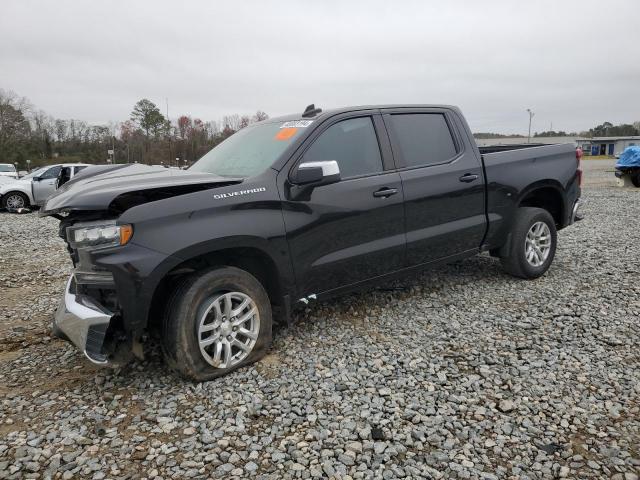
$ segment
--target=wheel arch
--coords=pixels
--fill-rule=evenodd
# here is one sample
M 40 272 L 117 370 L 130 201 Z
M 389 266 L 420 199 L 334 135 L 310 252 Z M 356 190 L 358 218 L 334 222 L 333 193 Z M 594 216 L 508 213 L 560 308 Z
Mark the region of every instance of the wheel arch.
M 158 326 L 170 292 L 179 279 L 200 270 L 216 266 L 232 266 L 246 271 L 258 279 L 265 289 L 273 306 L 287 309 L 289 305 L 285 305 L 288 285 L 285 279 L 287 275 L 278 264 L 269 248 L 268 242 L 263 239 L 247 237 L 231 237 L 191 247 L 173 255 L 169 264 L 158 266 L 151 276 L 156 278 L 149 290 L 147 297 L 151 299 L 146 319 L 147 328 L 152 329 Z
M 552 215 L 558 229 L 564 227 L 566 223 L 567 209 L 565 202 L 565 191 L 561 184 L 555 180 L 548 179 L 536 182 L 523 189 L 520 195 L 517 203 L 517 207 L 533 207 L 545 209 Z
M 12 189 L 3 194 L 2 195 L 3 201 L 8 196 L 15 193 L 19 193 L 25 195 L 27 198 L 29 202 L 29 206 L 33 206 L 34 205 L 34 201 L 32 196 L 30 192 L 28 192 L 23 189 L 16 188 L 12 188 Z

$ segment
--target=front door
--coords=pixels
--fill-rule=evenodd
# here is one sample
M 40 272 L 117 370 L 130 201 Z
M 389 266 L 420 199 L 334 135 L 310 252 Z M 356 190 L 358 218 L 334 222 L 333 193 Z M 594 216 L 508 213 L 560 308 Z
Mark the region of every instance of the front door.
M 464 130 L 456 127 L 457 118 L 453 113 L 440 109 L 421 109 L 413 111 L 391 109 L 384 111 L 383 117 L 389 131 L 394 156 L 399 167 L 404 191 L 407 244 L 407 261 L 410 266 L 423 264 L 479 248 L 486 232 L 484 178 L 481 164 L 470 144 L 459 133 Z
M 337 119 L 323 130 L 308 147 L 296 163 L 332 160 L 338 161 L 342 180 L 334 184 L 316 187 L 307 199 L 283 201 L 283 210 L 288 242 L 298 285 L 301 296 L 324 293 L 405 267 L 405 243 L 402 187 L 399 174 L 390 170 L 391 157 L 387 138 L 379 116 L 368 115 L 358 117 Z M 281 196 L 286 199 L 286 181 L 281 179 Z M 288 167 L 279 174 L 289 176 Z M 386 146 L 382 156 L 380 145 Z
M 32 188 L 34 200 L 36 204 L 41 205 L 50 195 L 54 193 L 58 176 L 63 168 L 59 165 L 50 168 L 38 177 L 32 180 Z

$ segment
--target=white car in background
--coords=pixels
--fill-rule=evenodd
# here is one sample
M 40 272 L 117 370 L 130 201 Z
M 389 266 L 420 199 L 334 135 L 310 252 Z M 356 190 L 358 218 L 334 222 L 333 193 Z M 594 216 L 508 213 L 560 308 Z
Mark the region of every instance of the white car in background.
M 19 177 L 18 173 L 14 165 L 9 163 L 0 163 L 0 184 L 7 183 L 11 182 L 18 179 Z
M 42 205 L 47 198 L 56 190 L 58 179 L 61 173 L 65 174 L 70 179 L 83 169 L 90 165 L 86 164 L 58 164 L 40 168 L 21 178 L 10 182 L 0 184 L 0 208 L 13 209 L 25 208 Z

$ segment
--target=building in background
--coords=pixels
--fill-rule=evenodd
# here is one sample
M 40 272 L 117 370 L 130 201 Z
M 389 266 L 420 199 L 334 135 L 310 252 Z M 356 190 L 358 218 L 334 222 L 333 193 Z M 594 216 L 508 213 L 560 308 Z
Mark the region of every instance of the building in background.
M 640 145 L 640 136 L 619 136 L 617 137 L 605 137 L 579 138 L 575 140 L 576 146 L 581 147 L 585 155 L 607 155 L 612 156 L 621 154 L 627 147 Z

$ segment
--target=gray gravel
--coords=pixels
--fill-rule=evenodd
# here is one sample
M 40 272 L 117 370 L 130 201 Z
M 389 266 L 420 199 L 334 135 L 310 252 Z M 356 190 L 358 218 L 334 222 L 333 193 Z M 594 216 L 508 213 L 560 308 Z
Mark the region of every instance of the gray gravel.
M 387 288 L 356 294 L 300 312 L 295 327 L 278 330 L 271 353 L 258 364 L 205 384 L 189 384 L 167 371 L 157 352 L 120 370 L 100 370 L 89 365 L 73 347 L 50 337 L 48 326 L 70 267 L 63 243 L 55 237 L 57 221 L 29 215 L 0 215 L 0 478 L 413 478 L 592 478 L 637 479 L 640 468 L 640 295 L 639 232 L 640 191 L 601 186 L 585 188 L 587 220 L 561 233 L 555 264 L 546 276 L 530 283 L 503 275 L 496 261 L 484 255 L 401 281 Z

